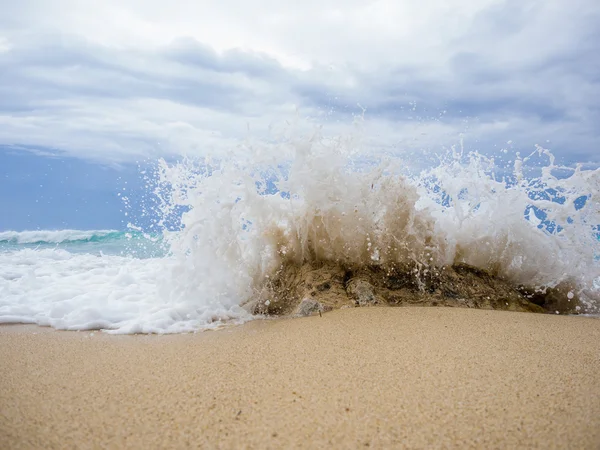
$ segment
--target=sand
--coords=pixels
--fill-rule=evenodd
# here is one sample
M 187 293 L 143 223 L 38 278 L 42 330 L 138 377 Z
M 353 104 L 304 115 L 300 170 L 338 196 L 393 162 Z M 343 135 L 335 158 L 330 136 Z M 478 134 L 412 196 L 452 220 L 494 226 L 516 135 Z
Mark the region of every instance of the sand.
M 86 332 L 62 332 L 29 326 L 0 326 L 0 448 L 27 448 L 413 448 L 600 448 L 600 319 L 450 308 L 355 308 L 305 318 L 256 321 L 239 327 L 195 334 L 163 336 L 116 336 Z

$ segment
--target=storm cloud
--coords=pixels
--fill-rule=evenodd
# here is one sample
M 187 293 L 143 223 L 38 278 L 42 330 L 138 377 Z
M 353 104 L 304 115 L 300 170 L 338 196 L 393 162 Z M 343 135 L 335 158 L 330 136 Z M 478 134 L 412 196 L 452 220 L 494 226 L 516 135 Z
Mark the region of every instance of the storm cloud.
M 155 156 L 229 151 L 248 135 L 267 136 L 271 127 L 298 115 L 324 125 L 328 133 L 340 133 L 365 109 L 364 137 L 373 150 L 434 150 L 457 143 L 461 136 L 470 147 L 486 153 L 511 141 L 513 146 L 529 152 L 537 143 L 549 148 L 568 164 L 578 161 L 600 162 L 599 140 L 600 106 L 600 6 L 594 0 L 556 1 L 442 1 L 400 2 L 373 1 L 288 3 L 271 1 L 200 3 L 147 1 L 108 1 L 94 7 L 67 0 L 4 2 L 0 26 L 0 146 L 27 151 L 32 148 L 103 162 L 125 162 Z

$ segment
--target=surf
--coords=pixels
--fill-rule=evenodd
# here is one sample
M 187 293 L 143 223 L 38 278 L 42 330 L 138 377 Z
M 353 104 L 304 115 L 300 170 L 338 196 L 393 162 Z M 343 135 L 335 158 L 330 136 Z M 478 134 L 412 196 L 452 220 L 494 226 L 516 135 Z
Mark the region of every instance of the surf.
M 550 294 L 556 301 L 545 308 L 548 313 L 558 301 L 574 306 L 559 313 L 598 313 L 600 269 L 599 211 L 600 169 L 558 164 L 551 151 L 538 146 L 526 155 L 468 153 L 459 145 L 441 153 L 436 164 L 424 167 L 405 155 L 371 151 L 355 134 L 330 138 L 319 127 L 308 133 L 289 134 L 274 140 L 246 143 L 228 156 L 159 160 L 152 171 L 144 173 L 148 186 L 146 207 L 137 217 L 153 217 L 153 225 L 143 228 L 131 210 L 128 233 L 158 237 L 164 252 L 142 260 L 133 253 L 76 255 L 63 249 L 16 249 L 1 262 L 11 275 L 0 279 L 0 322 L 26 321 L 67 329 L 100 328 L 119 333 L 165 333 L 194 331 L 247 321 L 265 314 L 294 313 L 309 299 L 308 313 L 322 312 L 326 307 L 360 306 L 365 298 L 380 298 L 379 304 L 408 304 L 399 298 L 422 299 L 430 294 L 437 297 L 420 303 L 504 309 L 504 303 L 483 294 L 502 290 L 513 305 L 544 304 Z M 107 239 L 113 235 L 92 232 L 81 239 Z M 273 308 L 288 301 L 286 308 Z M 25 271 L 23 260 L 32 265 Z
M 67 230 L 41 230 L 19 231 L 6 231 L 0 232 L 0 244 L 58 244 L 68 242 L 82 242 L 95 241 L 117 237 L 121 233 L 117 230 Z
M 577 296 L 577 311 L 596 311 L 598 294 L 594 284 L 598 277 L 598 171 L 557 165 L 551 152 L 540 147 L 524 158 L 517 154 L 510 166 L 499 167 L 493 158 L 452 149 L 436 167 L 413 173 L 402 158 L 356 158 L 356 149 L 346 139 L 330 140 L 318 134 L 258 149 L 259 158 L 212 161 L 160 162 L 158 176 L 164 214 L 183 208 L 178 231 L 167 236 L 177 269 L 173 275 L 174 297 L 206 297 L 224 305 L 234 304 L 251 305 L 255 312 L 257 299 L 267 306 L 281 296 L 273 287 L 272 280 L 287 272 L 300 273 L 303 266 L 318 270 L 327 264 L 346 273 L 375 268 L 385 271 L 416 270 L 414 284 L 445 267 L 468 265 L 525 291 L 530 298 L 560 287 L 567 303 Z M 526 164 L 536 157 L 546 163 L 531 170 Z

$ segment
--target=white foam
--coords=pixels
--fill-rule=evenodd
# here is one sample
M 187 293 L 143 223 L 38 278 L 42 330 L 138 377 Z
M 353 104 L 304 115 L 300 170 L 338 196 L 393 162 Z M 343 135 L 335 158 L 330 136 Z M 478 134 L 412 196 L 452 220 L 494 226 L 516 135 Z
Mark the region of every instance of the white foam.
M 10 242 L 18 244 L 39 243 L 37 242 L 58 243 L 69 242 L 89 239 L 95 236 L 99 237 L 118 232 L 115 230 L 91 230 L 87 231 L 77 230 L 36 230 L 32 231 L 8 231 L 0 232 L 0 242 Z
M 353 266 L 415 262 L 423 271 L 429 267 L 463 262 L 488 270 L 514 283 L 548 288 L 566 280 L 577 285 L 577 292 L 591 308 L 597 296 L 593 281 L 600 273 L 596 258 L 600 253 L 600 245 L 592 227 L 600 223 L 598 204 L 600 170 L 573 170 L 569 177 L 557 178 L 552 174 L 556 168 L 552 156 L 544 149 L 536 150 L 549 158 L 539 178 L 528 178 L 523 173 L 523 159 L 516 160 L 512 183 L 499 182 L 492 172 L 498 169 L 493 161 L 476 154 L 466 157 L 456 154 L 438 167 L 410 178 L 401 175 L 402 161 L 389 159 L 368 170 L 354 170 L 347 142 L 320 140 L 318 136 L 277 148 L 277 157 L 263 149 L 264 160 L 240 163 L 223 162 L 210 168 L 210 176 L 199 175 L 186 164 L 162 167 L 162 180 L 173 188 L 171 203 L 191 207 L 182 219 L 184 230 L 170 237 L 178 266 L 178 289 L 203 289 L 208 286 L 198 278 L 207 275 L 213 294 L 245 300 L 255 295 L 265 278 L 280 266 L 283 261 L 330 260 Z M 527 220 L 524 213 L 530 205 L 544 210 L 548 218 L 564 228 L 552 234 L 536 220 Z M 265 173 L 276 179 L 279 190 L 290 195 L 263 195 L 256 188 L 265 178 Z M 563 203 L 534 198 L 537 193 L 546 193 L 550 189 L 564 197 Z M 573 204 L 582 195 L 589 196 L 586 206 L 578 211 Z M 452 199 L 445 205 L 437 192 L 443 192 Z
M 173 264 L 168 258 L 154 259 L 138 259 L 116 256 L 98 256 L 87 254 L 72 254 L 63 250 L 39 250 L 26 249 L 11 253 L 0 253 L 0 323 L 33 323 L 65 330 L 107 329 L 120 333 L 171 333 L 218 327 L 226 321 L 247 321 L 251 317 L 243 310 L 235 305 L 220 305 L 215 302 L 205 303 L 196 299 L 174 299 L 160 289 Z
M 357 158 L 354 139 L 325 140 L 317 134 L 306 138 L 294 138 L 275 145 L 255 145 L 247 159 L 173 163 L 161 162 L 155 192 L 161 200 L 163 220 L 181 208 L 189 210 L 181 216 L 182 231 L 164 233 L 172 249 L 168 257 L 142 260 L 128 257 L 73 254 L 63 250 L 23 250 L 0 253 L 0 322 L 36 323 L 63 329 L 108 329 L 118 333 L 180 332 L 204 329 L 252 318 L 240 305 L 254 297 L 267 278 L 285 261 L 330 260 L 353 266 L 413 262 L 423 271 L 433 266 L 463 262 L 484 268 L 517 284 L 552 286 L 564 280 L 574 283 L 573 293 L 582 296 L 590 313 L 597 306 L 600 245 L 592 227 L 600 224 L 600 170 L 572 170 L 569 176 L 560 178 L 552 175 L 557 168 L 549 152 L 538 148 L 538 154 L 548 159 L 539 177 L 533 178 L 524 174 L 527 159 L 517 159 L 510 174 L 515 180 L 511 185 L 497 180 L 492 171 L 499 170 L 494 161 L 474 154 L 470 157 L 454 154 L 438 167 L 409 177 L 406 163 L 396 158 L 376 162 Z M 559 232 L 548 232 L 540 220 L 526 220 L 524 211 L 532 205 L 544 211 L 548 218 L 564 228 Z M 550 189 L 565 198 L 563 204 L 534 196 Z M 589 197 L 584 208 L 576 209 L 574 201 L 582 196 Z M 56 237 L 45 235 L 42 240 L 65 240 L 58 231 Z M 267 180 L 278 188 L 264 193 Z M 71 229 L 65 235 L 76 236 Z

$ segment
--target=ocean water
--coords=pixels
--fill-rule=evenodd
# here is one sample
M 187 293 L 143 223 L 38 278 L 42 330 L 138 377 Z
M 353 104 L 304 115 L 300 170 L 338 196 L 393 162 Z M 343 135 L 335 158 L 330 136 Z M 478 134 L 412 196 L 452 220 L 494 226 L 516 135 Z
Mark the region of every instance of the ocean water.
M 141 214 L 154 220 L 142 230 L 133 216 L 127 230 L 0 231 L 0 323 L 31 323 L 68 330 L 102 329 L 114 333 L 171 333 L 204 330 L 254 319 L 244 306 L 283 263 L 301 264 L 307 261 L 334 261 L 351 267 L 413 262 L 426 273 L 428 268 L 462 262 L 491 271 L 516 285 L 551 287 L 568 280 L 582 300 L 581 313 L 597 314 L 600 303 L 600 169 L 557 165 L 551 153 L 538 146 L 529 156 L 499 154 L 496 158 L 450 148 L 433 166 L 415 166 L 408 157 L 385 155 L 372 156 L 350 138 L 327 139 L 317 133 L 252 148 L 245 157 L 157 162 L 155 172 L 148 175 L 148 209 Z

